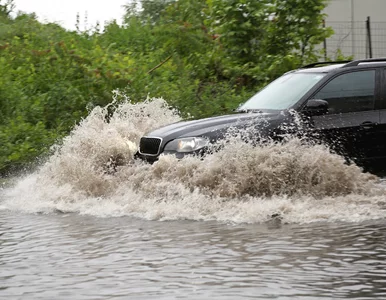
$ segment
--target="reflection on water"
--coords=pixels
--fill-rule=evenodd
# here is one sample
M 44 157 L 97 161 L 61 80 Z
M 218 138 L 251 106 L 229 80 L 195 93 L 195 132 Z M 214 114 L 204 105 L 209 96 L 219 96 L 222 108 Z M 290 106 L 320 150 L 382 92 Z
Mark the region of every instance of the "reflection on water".
M 154 299 L 245 299 L 249 298 L 272 299 L 334 299 L 338 298 L 363 299 L 386 299 L 386 251 L 385 247 L 386 229 L 384 222 L 374 221 L 363 223 L 314 223 L 310 225 L 282 225 L 276 221 L 259 225 L 236 225 L 213 222 L 196 222 L 186 221 L 164 222 L 140 220 L 127 217 L 117 218 L 95 218 L 71 214 L 29 215 L 0 211 L 0 299 Z

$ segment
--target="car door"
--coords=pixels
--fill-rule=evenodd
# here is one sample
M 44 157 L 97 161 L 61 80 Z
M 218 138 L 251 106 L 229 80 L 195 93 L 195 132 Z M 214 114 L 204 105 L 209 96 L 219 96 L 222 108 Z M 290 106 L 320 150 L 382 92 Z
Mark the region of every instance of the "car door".
M 380 87 L 382 91 L 381 93 L 380 112 L 380 121 L 378 131 L 379 129 L 379 136 L 377 144 L 377 147 L 380 154 L 381 160 L 386 163 L 386 69 L 382 70 L 381 78 L 381 82 Z
M 311 117 L 311 125 L 320 138 L 329 144 L 331 148 L 340 154 L 350 158 L 359 164 L 375 158 L 379 155 L 379 149 L 375 147 L 378 143 L 379 135 L 380 112 L 379 108 L 380 98 L 380 93 L 378 85 L 380 75 L 380 71 L 376 68 L 372 69 L 357 70 L 339 74 L 334 77 L 330 80 L 315 93 L 311 99 L 321 99 L 327 101 L 329 105 L 327 114 Z

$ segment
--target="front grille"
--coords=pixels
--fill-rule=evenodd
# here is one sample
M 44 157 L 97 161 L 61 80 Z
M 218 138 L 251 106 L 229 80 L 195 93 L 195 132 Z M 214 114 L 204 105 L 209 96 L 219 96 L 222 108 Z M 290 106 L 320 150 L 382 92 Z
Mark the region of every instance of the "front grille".
M 156 155 L 159 153 L 159 149 L 161 144 L 161 138 L 143 137 L 142 137 L 140 141 L 139 151 L 141 154 Z

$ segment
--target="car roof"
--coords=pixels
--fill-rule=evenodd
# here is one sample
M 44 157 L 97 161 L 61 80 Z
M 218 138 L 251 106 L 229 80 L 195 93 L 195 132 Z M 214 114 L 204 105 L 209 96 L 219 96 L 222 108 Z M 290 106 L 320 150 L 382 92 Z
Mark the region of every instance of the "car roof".
M 297 73 L 327 73 L 333 70 L 343 67 L 346 64 L 344 63 L 340 64 L 336 64 L 319 67 L 309 68 L 301 68 L 294 71 Z
M 368 66 L 380 65 L 384 66 L 386 63 L 386 58 L 372 58 L 368 59 L 364 59 L 349 61 L 338 61 L 322 62 L 318 62 L 307 65 L 295 70 L 290 72 L 302 73 L 328 73 L 332 71 L 340 68 L 357 67 L 361 66 L 362 68 Z

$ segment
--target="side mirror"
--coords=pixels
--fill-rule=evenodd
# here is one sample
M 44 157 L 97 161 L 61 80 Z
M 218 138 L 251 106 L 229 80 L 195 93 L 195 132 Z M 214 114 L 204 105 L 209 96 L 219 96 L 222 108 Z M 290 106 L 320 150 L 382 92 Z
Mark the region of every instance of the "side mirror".
M 328 102 L 324 100 L 320 99 L 310 99 L 312 100 L 308 100 L 305 107 L 303 108 L 302 112 L 307 115 L 310 116 L 324 115 L 325 114 L 328 112 Z

